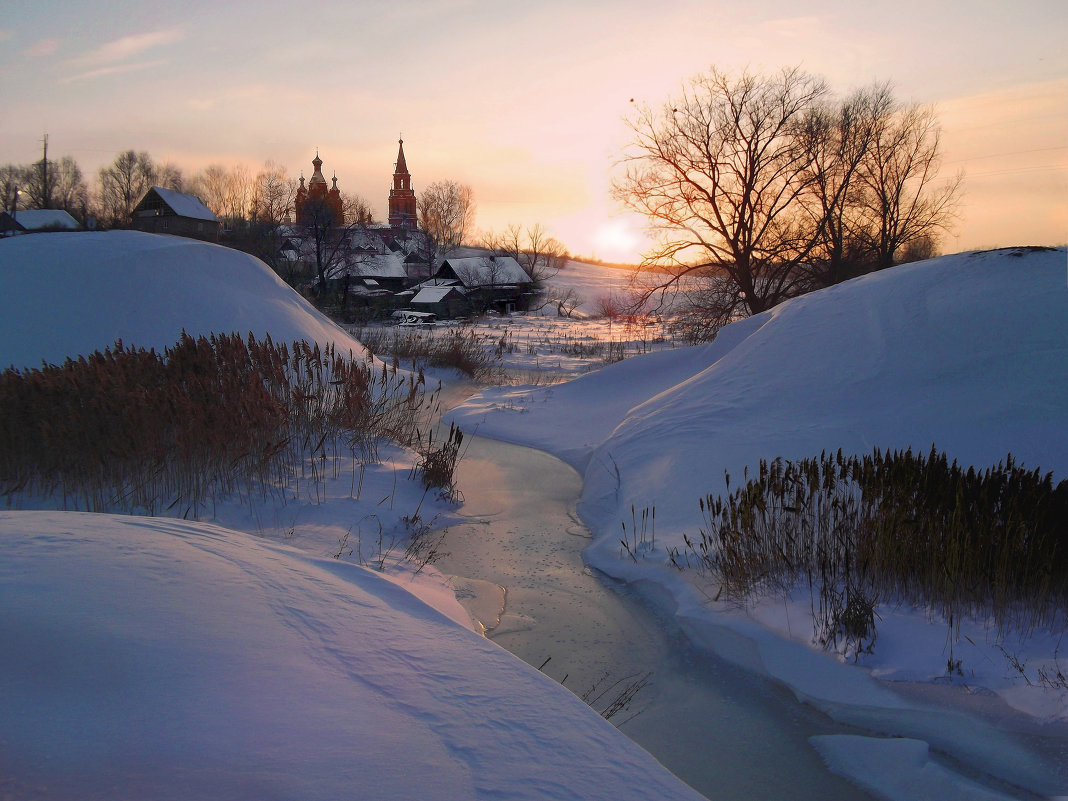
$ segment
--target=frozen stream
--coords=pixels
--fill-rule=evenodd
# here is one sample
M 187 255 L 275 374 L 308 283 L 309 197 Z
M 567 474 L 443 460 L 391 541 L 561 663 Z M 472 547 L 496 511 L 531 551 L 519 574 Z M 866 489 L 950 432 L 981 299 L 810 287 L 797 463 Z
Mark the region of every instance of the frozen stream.
M 609 671 L 600 690 L 620 681 L 597 705 L 599 710 L 625 686 L 650 674 L 648 685 L 639 691 L 630 707 L 613 718 L 623 731 L 694 788 L 714 799 L 858 799 L 870 797 L 825 769 L 808 736 L 850 731 L 798 702 L 785 689 L 689 647 L 672 626 L 631 594 L 583 566 L 580 553 L 590 536 L 574 512 L 582 480 L 572 468 L 544 452 L 471 436 L 469 449 L 460 463 L 458 481 L 464 495 L 463 524 L 451 527 L 444 544 L 449 554 L 436 564 L 443 572 L 467 578 L 455 580 L 459 596 L 486 627 L 488 637 L 536 667 L 581 695 Z

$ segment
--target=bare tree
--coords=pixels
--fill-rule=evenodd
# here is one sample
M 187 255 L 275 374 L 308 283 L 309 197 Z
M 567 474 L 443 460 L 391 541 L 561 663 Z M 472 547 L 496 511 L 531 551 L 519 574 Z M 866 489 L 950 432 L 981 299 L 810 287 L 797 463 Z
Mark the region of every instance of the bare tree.
M 565 246 L 549 234 L 546 228 L 540 222 L 526 227 L 511 223 L 503 232 L 497 233 L 491 232 L 483 235 L 481 242 L 482 246 L 494 251 L 499 255 L 508 255 L 514 257 L 531 278 L 536 288 L 541 289 L 547 281 L 558 273 L 566 263 L 569 254 Z
M 325 199 L 311 198 L 304 203 L 299 232 L 316 273 L 317 289 L 321 298 L 328 292 L 328 281 L 344 276 L 349 269 L 366 257 L 357 241 L 370 219 L 370 204 L 361 196 L 345 194 L 343 198 L 342 219 L 338 220 L 334 211 Z
M 155 185 L 165 189 L 169 189 L 178 192 L 185 192 L 185 182 L 183 173 L 180 167 L 170 162 L 166 162 L 157 166 L 156 173 Z
M 574 287 L 552 287 L 546 293 L 546 305 L 551 305 L 555 307 L 558 317 L 562 317 L 571 318 L 575 312 L 582 303 L 583 299 Z
M 695 312 L 715 328 L 739 316 L 760 313 L 802 290 L 805 262 L 817 241 L 819 229 L 798 204 L 812 187 L 811 156 L 796 136 L 809 110 L 826 95 L 825 83 L 794 68 L 766 77 L 745 73 L 736 77 L 714 70 L 693 79 L 680 96 L 656 111 L 644 106 L 629 122 L 634 138 L 624 157 L 626 174 L 614 183 L 614 196 L 629 208 L 644 214 L 659 237 L 658 247 L 645 258 L 645 265 L 664 270 L 644 295 L 685 289 Z
M 0 194 L 4 210 L 9 211 L 14 207 L 14 194 L 17 190 L 20 194 L 18 205 L 23 208 L 50 208 L 66 210 L 79 219 L 85 220 L 88 203 L 88 189 L 79 166 L 71 156 L 65 156 L 57 161 L 48 159 L 46 170 L 40 161 L 30 165 L 6 165 L 0 169 Z
M 812 288 L 830 286 L 867 271 L 872 266 L 861 242 L 863 227 L 859 201 L 864 191 L 859 173 L 872 145 L 878 121 L 893 104 L 889 86 L 879 85 L 855 93 L 839 105 L 821 104 L 812 109 L 805 121 L 801 134 L 804 146 L 810 151 L 813 199 L 809 206 L 814 222 L 821 227 L 819 243 L 812 253 Z
M 283 225 L 288 222 L 292 213 L 296 190 L 296 182 L 288 177 L 285 168 L 267 160 L 252 181 L 248 206 L 248 224 L 231 235 L 229 242 L 231 246 L 255 255 L 274 269 L 289 283 L 294 283 L 297 277 L 292 262 L 283 259 L 282 251 L 283 239 Z
M 56 161 L 42 159 L 24 168 L 22 189 L 27 195 L 29 207 L 41 209 L 50 209 L 55 208 Z
M 439 254 L 448 254 L 463 243 L 473 224 L 475 213 L 475 204 L 473 190 L 469 186 L 449 180 L 432 183 L 419 195 L 418 210 L 420 225 L 431 239 Z
M 8 164 L 0 167 L 0 200 L 2 200 L 2 211 L 9 212 L 16 208 L 16 193 L 20 191 L 20 187 L 23 181 L 23 169 L 20 165 Z
M 54 165 L 55 183 L 55 207 L 67 211 L 84 222 L 88 207 L 88 187 L 85 181 L 81 170 L 75 159 L 69 156 L 64 156 Z
M 248 167 L 243 164 L 237 164 L 229 171 L 225 197 L 224 214 L 229 229 L 235 230 L 243 226 L 251 215 L 250 210 L 254 184 L 254 179 Z
M 862 204 L 867 220 L 869 245 L 879 270 L 892 266 L 899 249 L 911 243 L 934 237 L 940 232 L 947 230 L 954 220 L 963 178 L 962 172 L 939 187 L 934 187 L 941 161 L 940 131 L 932 107 L 913 105 L 902 108 L 888 108 L 876 121 L 876 128 L 869 151 L 860 171 L 860 176 L 865 188 Z
M 253 181 L 251 208 L 251 216 L 253 220 L 266 224 L 277 226 L 285 223 L 293 213 L 293 205 L 296 194 L 296 182 L 287 176 L 285 168 L 267 160 Z
M 372 224 L 373 220 L 373 213 L 369 202 L 361 196 L 355 194 L 345 193 L 341 193 L 342 197 L 343 213 L 348 224 L 359 226 L 368 226 Z
M 156 176 L 155 165 L 147 152 L 137 153 L 131 149 L 118 154 L 112 164 L 101 168 L 99 172 L 99 199 L 101 216 L 107 224 L 114 226 L 124 226 L 129 225 L 133 208 L 149 188 L 154 185 Z
M 197 174 L 188 184 L 188 190 L 199 197 L 221 221 L 226 215 L 231 181 L 229 171 L 221 164 L 212 164 Z

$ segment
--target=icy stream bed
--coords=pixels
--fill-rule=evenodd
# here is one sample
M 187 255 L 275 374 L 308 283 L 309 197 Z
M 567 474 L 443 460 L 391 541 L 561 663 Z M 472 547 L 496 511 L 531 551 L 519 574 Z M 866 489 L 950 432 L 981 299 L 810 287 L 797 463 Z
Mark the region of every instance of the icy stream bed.
M 459 598 L 485 627 L 488 637 L 580 695 L 595 686 L 599 711 L 635 682 L 649 681 L 611 721 L 671 770 L 701 792 L 713 799 L 857 799 L 870 797 L 827 770 L 809 737 L 853 732 L 798 702 L 786 689 L 691 647 L 670 622 L 653 611 L 638 597 L 584 566 L 580 555 L 590 536 L 573 511 L 582 484 L 579 475 L 564 463 L 540 451 L 475 437 L 459 466 L 459 485 L 464 493 L 463 524 L 451 527 L 443 548 L 450 553 L 436 565 L 454 576 Z

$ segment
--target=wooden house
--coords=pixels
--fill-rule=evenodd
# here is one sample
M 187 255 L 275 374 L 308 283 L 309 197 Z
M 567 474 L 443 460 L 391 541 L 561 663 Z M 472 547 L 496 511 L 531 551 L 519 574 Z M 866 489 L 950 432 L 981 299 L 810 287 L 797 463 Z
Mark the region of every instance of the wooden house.
M 170 234 L 215 242 L 219 237 L 220 222 L 213 212 L 196 196 L 158 187 L 152 187 L 136 205 L 132 214 L 132 225 L 134 229 L 153 233 Z

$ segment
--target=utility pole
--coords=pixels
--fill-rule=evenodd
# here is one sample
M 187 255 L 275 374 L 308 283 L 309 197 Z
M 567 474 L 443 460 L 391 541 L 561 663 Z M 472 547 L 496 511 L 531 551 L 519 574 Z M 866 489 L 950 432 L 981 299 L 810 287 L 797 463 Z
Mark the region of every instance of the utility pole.
M 52 189 L 49 183 L 47 149 L 48 151 L 48 135 L 46 132 L 43 136 L 43 157 L 41 163 L 41 207 L 45 209 L 52 209 Z

